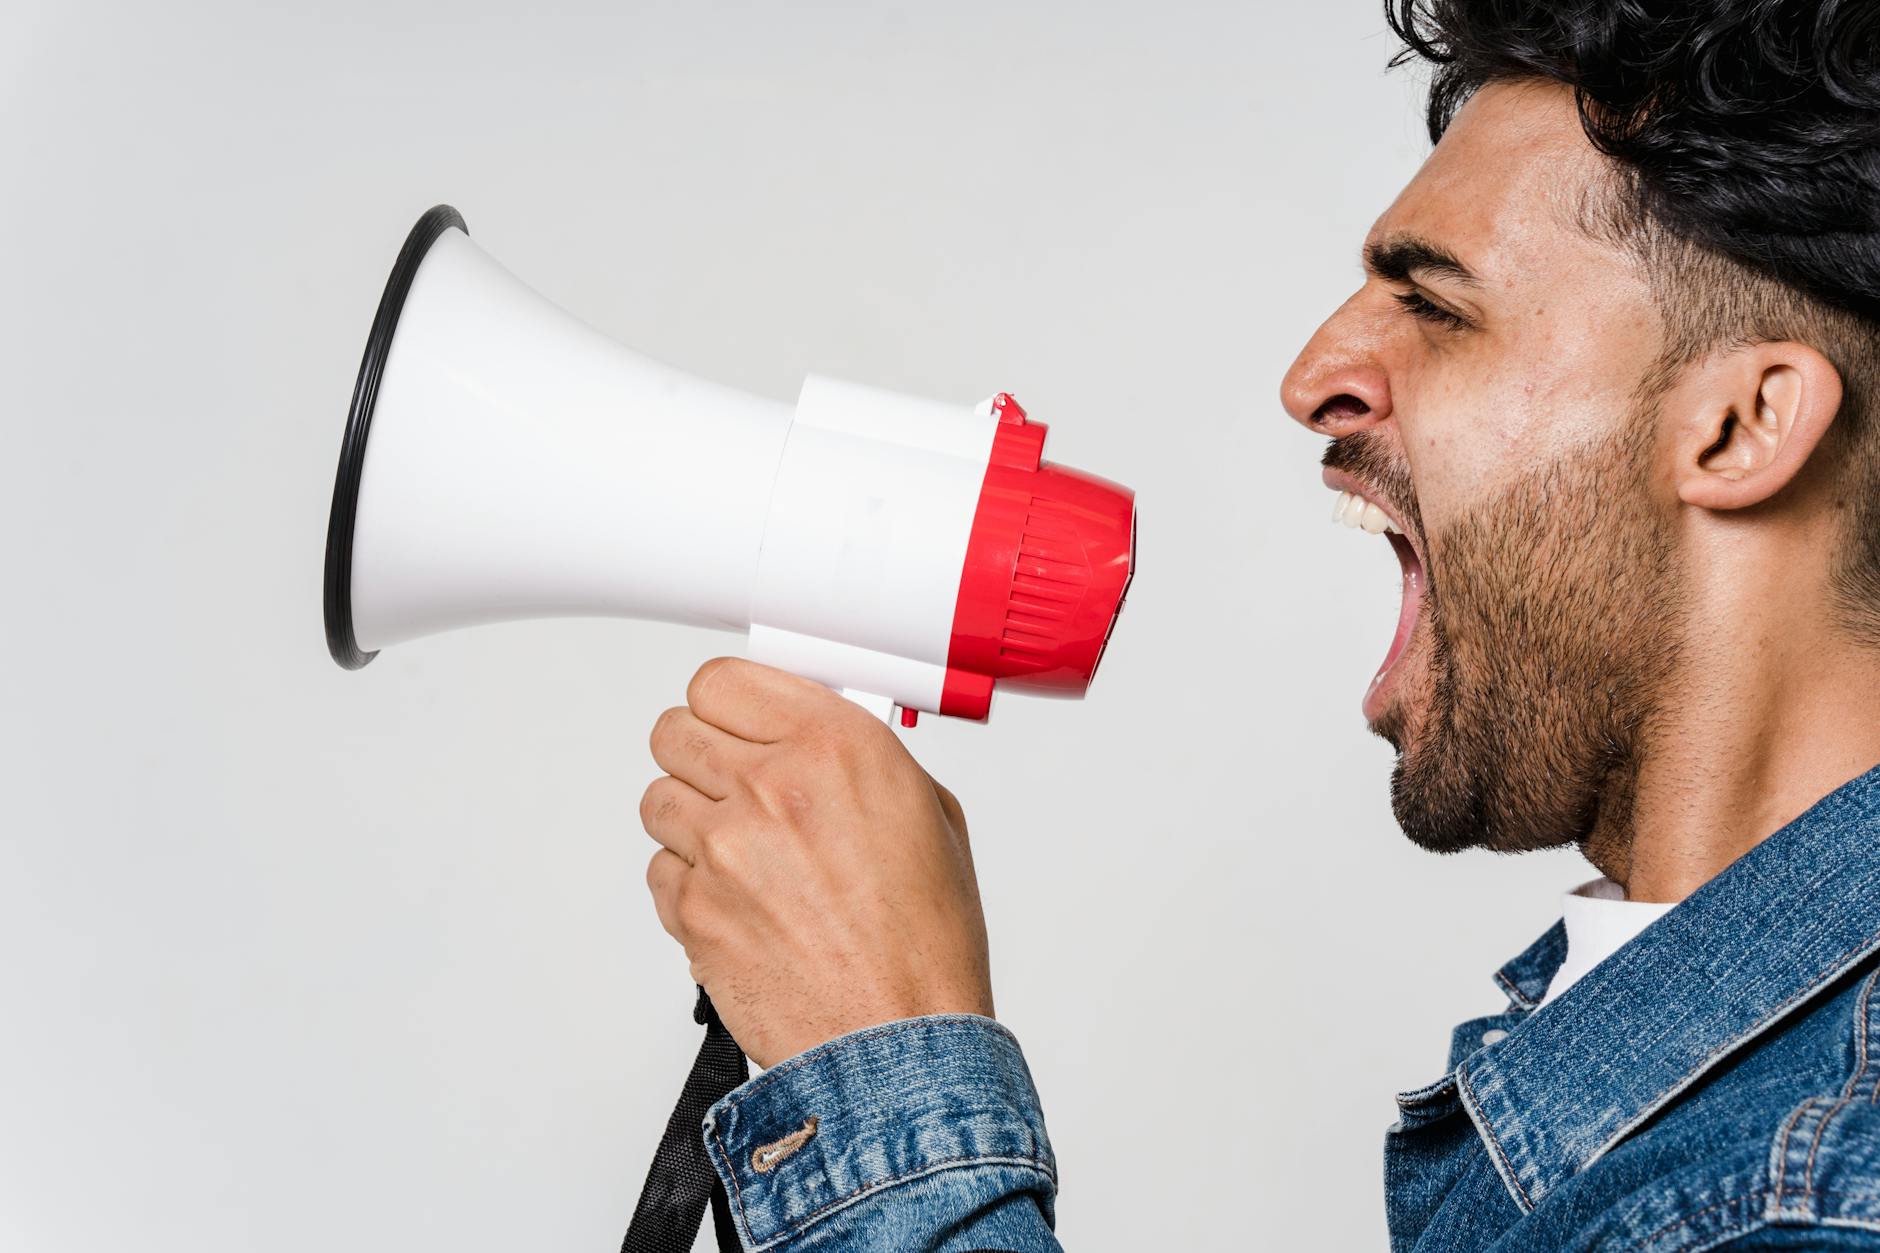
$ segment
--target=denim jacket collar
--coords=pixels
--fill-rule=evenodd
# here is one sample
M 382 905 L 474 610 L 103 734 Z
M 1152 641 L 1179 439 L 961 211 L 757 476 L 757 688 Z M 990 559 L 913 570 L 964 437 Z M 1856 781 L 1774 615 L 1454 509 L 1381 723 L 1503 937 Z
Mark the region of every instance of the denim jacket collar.
M 1805 1002 L 1812 995 L 1880 946 L 1880 767 L 1838 789 L 1732 864 L 1538 1013 L 1532 1012 L 1564 954 L 1564 938 L 1558 925 L 1495 976 L 1512 1000 L 1513 1031 L 1455 1066 L 1452 1090 L 1480 1132 L 1508 1192 L 1525 1213 L 1569 1176 L 1593 1162 L 1715 1066 Z M 1423 1090 L 1431 1097 L 1450 1085 L 1446 1083 Z
M 1564 921 L 1557 922 L 1523 952 L 1511 960 L 1495 973 L 1494 980 L 1509 997 L 1511 1009 L 1524 1012 L 1533 1010 L 1538 1007 L 1555 974 L 1564 963 L 1567 951 L 1567 938 Z

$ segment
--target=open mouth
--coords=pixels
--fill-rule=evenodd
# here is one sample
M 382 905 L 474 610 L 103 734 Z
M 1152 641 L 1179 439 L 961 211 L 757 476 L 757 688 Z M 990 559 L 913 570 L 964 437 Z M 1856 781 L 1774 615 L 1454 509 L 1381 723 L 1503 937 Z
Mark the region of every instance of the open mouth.
M 1410 642 L 1421 609 L 1425 585 L 1424 564 L 1416 547 L 1407 536 L 1402 522 L 1389 507 L 1363 494 L 1361 485 L 1340 472 L 1326 471 L 1325 484 L 1338 492 L 1333 511 L 1333 522 L 1374 535 L 1381 535 L 1389 542 L 1398 559 L 1402 573 L 1402 596 L 1399 616 L 1389 648 L 1365 696 L 1365 714 L 1375 720 L 1383 706 L 1383 693 L 1389 673 Z

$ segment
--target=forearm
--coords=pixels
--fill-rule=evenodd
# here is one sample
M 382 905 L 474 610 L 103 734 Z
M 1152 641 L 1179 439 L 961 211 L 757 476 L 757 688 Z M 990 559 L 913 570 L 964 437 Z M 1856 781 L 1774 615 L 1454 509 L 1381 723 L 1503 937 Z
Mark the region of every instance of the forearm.
M 1053 1233 L 1056 1168 L 1032 1080 L 1015 1038 L 990 1019 L 961 1015 L 908 1019 L 843 1036 L 764 1072 L 714 1106 L 705 1126 L 708 1149 L 731 1198 L 733 1214 L 748 1248 L 786 1253 L 895 1249 L 901 1253 L 966 1253 L 971 1250 L 1060 1253 Z

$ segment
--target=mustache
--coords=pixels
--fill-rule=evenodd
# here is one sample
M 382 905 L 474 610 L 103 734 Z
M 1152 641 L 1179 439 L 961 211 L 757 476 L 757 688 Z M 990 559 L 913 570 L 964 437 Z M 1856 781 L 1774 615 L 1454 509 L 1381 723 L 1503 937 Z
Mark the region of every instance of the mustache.
M 1323 467 L 1342 471 L 1375 488 L 1421 536 L 1426 535 L 1414 486 L 1407 467 L 1382 436 L 1370 428 L 1338 438 L 1329 444 L 1322 457 Z

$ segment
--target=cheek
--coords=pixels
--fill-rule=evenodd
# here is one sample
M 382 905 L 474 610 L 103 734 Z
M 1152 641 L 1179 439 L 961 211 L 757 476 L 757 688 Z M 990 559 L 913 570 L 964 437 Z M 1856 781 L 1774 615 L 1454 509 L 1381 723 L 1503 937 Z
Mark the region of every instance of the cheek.
M 1531 380 L 1498 380 L 1480 373 L 1435 381 L 1419 398 L 1414 408 L 1400 414 L 1405 452 L 1426 530 L 1437 534 L 1501 483 L 1521 472 L 1532 432 Z
M 1414 403 L 1399 411 L 1404 446 L 1426 527 L 1434 533 L 1511 484 L 1613 432 L 1633 415 L 1629 365 L 1589 359 L 1584 342 L 1563 342 L 1559 336 L 1534 335 L 1492 357 L 1459 358 L 1426 371 Z M 1613 386 L 1613 379 L 1622 377 L 1627 386 Z

